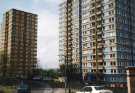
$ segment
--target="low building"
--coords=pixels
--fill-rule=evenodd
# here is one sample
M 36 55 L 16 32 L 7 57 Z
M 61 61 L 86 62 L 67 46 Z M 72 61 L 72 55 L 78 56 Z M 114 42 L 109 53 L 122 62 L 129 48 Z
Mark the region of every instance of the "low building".
M 127 70 L 127 83 L 128 89 L 128 93 L 135 93 L 135 67 L 128 67 Z

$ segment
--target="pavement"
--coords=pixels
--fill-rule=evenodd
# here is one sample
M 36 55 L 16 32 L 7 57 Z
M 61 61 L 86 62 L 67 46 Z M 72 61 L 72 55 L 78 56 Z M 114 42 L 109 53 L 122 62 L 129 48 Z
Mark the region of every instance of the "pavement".
M 43 86 L 39 88 L 33 88 L 35 87 L 32 88 L 31 93 L 65 93 L 65 92 L 64 88 L 52 88 L 50 85 L 50 84 L 42 82 L 34 82 L 33 85 L 39 86 Z M 14 92 L 14 93 L 18 93 L 16 92 L 18 91 Z
M 64 87 L 63 89 L 61 88 L 53 88 L 49 85 L 51 84 L 45 83 L 43 83 L 44 88 L 36 89 L 32 89 L 31 93 L 65 93 L 64 91 Z

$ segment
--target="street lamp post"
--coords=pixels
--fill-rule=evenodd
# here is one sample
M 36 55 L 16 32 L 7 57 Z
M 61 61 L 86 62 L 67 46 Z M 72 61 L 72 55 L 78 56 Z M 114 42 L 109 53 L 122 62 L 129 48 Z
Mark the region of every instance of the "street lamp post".
M 67 89 L 67 79 L 65 75 L 65 93 L 66 93 Z

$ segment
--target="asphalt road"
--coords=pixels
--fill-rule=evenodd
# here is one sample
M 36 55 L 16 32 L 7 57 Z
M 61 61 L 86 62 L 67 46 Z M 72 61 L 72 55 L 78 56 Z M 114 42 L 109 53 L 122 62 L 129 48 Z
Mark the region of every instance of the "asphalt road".
M 38 83 L 33 83 L 33 85 L 35 85 L 39 86 L 37 85 L 41 86 L 41 85 L 43 86 L 39 89 L 40 88 L 36 89 L 38 88 L 34 89 L 34 87 L 32 88 L 31 93 L 65 93 L 65 92 L 64 88 L 53 88 L 49 85 L 51 84 L 40 82 L 36 82 Z
M 46 89 L 33 90 L 32 89 L 31 93 L 64 93 L 64 89 L 59 88 L 55 89 L 49 88 L 44 88 Z

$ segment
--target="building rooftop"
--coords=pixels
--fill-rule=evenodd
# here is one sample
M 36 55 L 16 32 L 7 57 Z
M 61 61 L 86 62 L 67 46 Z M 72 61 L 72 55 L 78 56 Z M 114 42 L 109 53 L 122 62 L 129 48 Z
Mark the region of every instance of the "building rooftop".
M 39 16 L 35 13 L 33 13 L 21 10 L 13 8 L 9 10 L 6 12 L 13 11 L 17 11 L 26 13 L 31 14 L 37 16 Z

